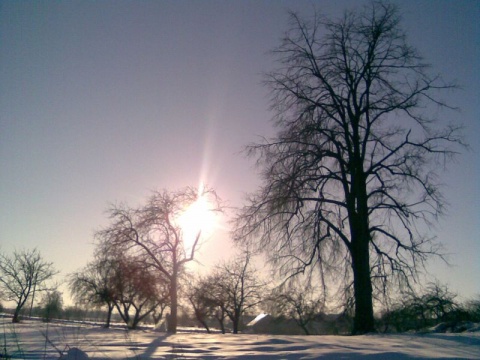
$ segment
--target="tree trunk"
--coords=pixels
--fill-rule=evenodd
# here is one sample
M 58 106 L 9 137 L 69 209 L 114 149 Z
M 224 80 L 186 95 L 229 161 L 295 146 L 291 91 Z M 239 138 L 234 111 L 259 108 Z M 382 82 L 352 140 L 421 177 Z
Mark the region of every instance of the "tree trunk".
M 16 306 L 12 320 L 12 323 L 19 323 L 20 321 L 20 312 L 23 307 L 25 304 L 28 298 L 30 292 L 28 289 L 28 292 L 19 299 Z
M 207 321 L 201 320 L 198 321 L 203 325 L 207 332 L 207 333 L 211 333 L 211 332 L 207 323 L 205 322 Z
M 355 315 L 353 321 L 353 335 L 359 335 L 375 331 L 375 327 L 373 315 L 372 286 L 372 282 L 370 276 L 370 257 L 368 251 L 369 239 L 360 238 L 356 242 L 352 241 L 352 248 L 351 252 L 352 258 L 353 280 L 353 285 L 355 300 Z
M 301 323 L 299 324 L 300 326 L 307 336 L 311 334 L 310 333 L 308 329 L 306 324 Z
M 170 289 L 171 311 L 170 316 L 167 322 L 167 332 L 173 334 L 177 333 L 177 311 L 178 307 L 177 290 L 177 273 L 174 269 L 170 282 Z
M 224 311 L 221 309 L 220 308 L 215 316 L 219 323 L 221 330 L 222 334 L 225 334 L 225 329 L 224 320 L 225 318 Z
M 114 305 L 109 303 L 107 304 L 108 308 L 107 313 L 107 317 L 106 321 L 105 328 L 110 328 L 111 316 L 113 311 Z
M 232 319 L 233 327 L 233 332 L 234 334 L 238 334 L 239 327 L 240 321 L 240 315 L 241 317 L 240 311 L 236 310 L 234 311 L 234 315 Z
M 115 303 L 115 307 L 117 308 L 117 311 L 128 328 L 128 326 L 130 322 L 129 307 L 124 303 L 121 304 L 123 308 L 123 310 L 121 309 L 119 304 L 117 303 Z
M 235 318 L 233 322 L 233 334 L 238 334 L 238 331 L 239 323 L 238 319 Z
M 12 323 L 18 323 L 20 322 L 19 315 L 20 309 L 21 308 L 17 307 L 14 312 L 13 318 L 12 319 Z
M 207 333 L 209 333 L 211 332 L 205 318 L 204 312 L 200 309 L 192 302 L 192 305 L 194 309 L 195 316 L 198 322 L 206 329 Z
M 373 311 L 372 286 L 371 280 L 369 252 L 370 238 L 368 211 L 368 204 L 366 186 L 366 178 L 363 169 L 363 164 L 359 155 L 359 150 L 358 132 L 355 132 L 355 155 L 354 170 L 352 176 L 352 190 L 351 197 L 348 202 L 351 239 L 351 245 L 350 250 L 352 263 L 354 286 L 355 309 L 353 329 L 352 333 L 355 335 L 363 334 L 375 331 Z
M 136 329 L 141 319 L 140 317 L 141 307 L 138 310 L 135 306 L 135 313 L 133 318 L 129 326 L 130 329 Z
M 157 314 L 155 309 L 152 315 L 154 321 L 155 327 L 156 328 L 159 324 L 160 326 L 160 320 L 162 319 L 163 315 L 164 308 L 163 305 L 160 305 L 160 312 L 161 313 Z

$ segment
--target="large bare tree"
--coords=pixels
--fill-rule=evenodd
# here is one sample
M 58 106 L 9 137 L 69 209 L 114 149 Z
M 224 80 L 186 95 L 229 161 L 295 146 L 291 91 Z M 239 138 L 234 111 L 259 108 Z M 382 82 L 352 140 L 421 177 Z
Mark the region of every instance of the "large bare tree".
M 29 298 L 36 292 L 41 292 L 54 289 L 46 286 L 47 281 L 49 280 L 57 273 L 53 266 L 53 264 L 45 261 L 37 249 L 29 250 L 15 251 L 11 257 L 0 253 L 0 291 L 6 301 L 14 301 L 16 305 L 13 317 L 12 322 L 19 322 L 19 315 L 21 310 Z
M 292 26 L 273 53 L 278 61 L 278 68 L 266 76 L 266 84 L 271 90 L 275 124 L 278 130 L 276 136 L 248 147 L 249 153 L 258 157 L 258 164 L 262 171 L 263 184 L 239 213 L 235 235 L 238 241 L 249 242 L 266 251 L 282 272 L 291 275 L 313 268 L 320 269 L 322 279 L 340 269 L 344 275 L 345 293 L 353 293 L 355 309 L 353 333 L 358 334 L 374 331 L 373 294 L 384 291 L 394 278 L 405 285 L 413 280 L 429 255 L 438 253 L 438 245 L 424 230 L 444 212 L 445 202 L 440 191 L 438 173 L 447 159 L 455 153 L 461 143 L 458 126 L 444 123 L 436 118 L 438 108 L 449 108 L 439 97 L 439 91 L 453 89 L 453 85 L 443 82 L 440 76 L 430 74 L 430 68 L 409 44 L 401 28 L 398 10 L 394 5 L 374 1 L 359 11 L 346 11 L 342 18 L 332 21 L 316 15 L 307 22 L 292 12 Z
M 190 245 L 185 242 L 185 229 L 182 229 L 180 218 L 188 208 L 201 199 L 207 202 L 209 207 L 204 211 L 220 211 L 220 201 L 213 189 L 203 188 L 199 189 L 188 187 L 175 192 L 165 191 L 157 191 L 152 194 L 145 205 L 138 208 L 132 208 L 125 206 L 115 206 L 110 209 L 111 224 L 106 228 L 98 232 L 96 236 L 106 253 L 122 251 L 131 255 L 147 266 L 155 268 L 169 284 L 170 309 L 171 313 L 167 324 L 169 333 L 175 333 L 177 326 L 178 296 L 178 281 L 185 268 L 185 264 L 193 260 L 200 243 L 202 235 L 202 229 L 198 228 Z

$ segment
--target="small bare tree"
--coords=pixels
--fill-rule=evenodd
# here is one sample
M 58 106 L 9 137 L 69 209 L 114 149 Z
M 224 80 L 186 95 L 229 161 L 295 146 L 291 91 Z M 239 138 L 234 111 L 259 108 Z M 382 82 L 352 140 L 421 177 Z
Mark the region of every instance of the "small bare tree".
M 136 329 L 139 323 L 148 316 L 156 311 L 159 307 L 164 308 L 164 305 L 168 302 L 169 294 L 165 279 L 159 278 L 152 268 L 144 265 L 132 258 L 122 257 L 117 257 L 113 264 L 113 275 L 110 280 L 113 289 L 114 299 L 114 304 L 118 312 L 125 323 L 130 329 Z
M 211 332 L 210 328 L 208 324 L 208 320 L 215 312 L 217 307 L 216 303 L 212 300 L 211 291 L 211 286 L 207 278 L 199 278 L 194 281 L 190 283 L 189 288 L 187 291 L 187 297 L 189 302 L 192 307 L 195 317 L 200 324 L 206 329 L 207 333 Z
M 92 305 L 96 307 L 100 307 L 107 306 L 107 315 L 105 327 L 110 328 L 111 315 L 115 305 L 115 290 L 111 280 L 114 272 L 114 267 L 111 259 L 107 256 L 101 256 L 89 263 L 82 269 L 74 273 L 70 274 L 68 282 L 70 291 L 74 299 L 79 303 Z
M 6 301 L 14 301 L 16 305 L 12 321 L 14 323 L 19 322 L 19 315 L 28 298 L 35 292 L 41 292 L 53 289 L 46 286 L 46 282 L 52 278 L 57 273 L 53 267 L 52 263 L 45 262 L 37 249 L 29 250 L 15 251 L 11 257 L 0 253 L 0 282 L 1 292 Z
M 276 312 L 294 320 L 305 333 L 306 335 L 310 335 L 309 324 L 324 313 L 325 306 L 323 297 L 319 297 L 311 286 L 299 287 L 301 286 L 293 286 L 287 288 L 283 287 L 275 289 L 272 293 L 270 301 L 272 302 Z
M 399 14 L 396 6 L 383 2 L 372 2 L 361 10 L 347 11 L 341 19 L 332 21 L 316 15 L 309 21 L 305 21 L 295 14 L 291 14 L 292 27 L 274 53 L 278 61 L 278 68 L 266 76 L 266 84 L 271 90 L 275 124 L 278 130 L 276 136 L 248 147 L 249 154 L 258 155 L 258 164 L 262 169 L 263 184 L 238 215 L 235 238 L 239 242 L 252 244 L 266 252 L 283 275 L 293 276 L 309 269 L 319 269 L 322 273 L 321 279 L 336 272 L 344 275 L 344 289 L 351 288 L 354 296 L 354 335 L 374 331 L 373 302 L 374 295 L 386 294 L 390 284 L 408 286 L 432 254 L 439 254 L 439 248 L 430 235 L 421 231 L 444 213 L 445 202 L 440 191 L 438 172 L 449 158 L 455 154 L 461 141 L 458 124 L 444 124 L 435 118 L 436 111 L 425 111 L 426 106 L 448 108 L 438 97 L 438 91 L 455 88 L 436 75 L 431 75 L 428 66 L 408 43 L 401 27 Z
M 244 256 L 222 264 L 218 266 L 212 278 L 216 280 L 211 285 L 211 292 L 212 300 L 219 306 L 232 322 L 234 335 L 240 330 L 242 316 L 247 311 L 254 308 L 262 302 L 266 289 L 266 284 L 260 280 L 258 274 L 251 264 L 251 254 L 247 252 Z
M 146 266 L 136 259 L 127 257 L 119 253 L 101 254 L 98 250 L 98 255 L 94 261 L 90 263 L 83 269 L 70 275 L 69 280 L 70 291 L 77 302 L 93 305 L 97 307 L 107 306 L 108 311 L 105 327 L 109 327 L 113 309 L 116 308 L 119 314 L 128 327 L 133 329 L 137 327 L 138 323 L 151 314 L 156 322 L 160 320 L 164 309 L 168 303 L 168 282 L 163 278 L 159 278 L 157 273 L 153 272 L 151 267 Z
M 204 301 L 211 306 L 212 315 L 216 320 L 220 328 L 222 334 L 226 334 L 225 322 L 228 316 L 226 310 L 228 306 L 229 298 L 228 294 L 224 292 L 223 287 L 219 286 L 220 282 L 223 278 L 221 272 L 215 271 L 211 274 L 210 274 L 203 279 L 203 290 L 205 291 L 202 296 Z

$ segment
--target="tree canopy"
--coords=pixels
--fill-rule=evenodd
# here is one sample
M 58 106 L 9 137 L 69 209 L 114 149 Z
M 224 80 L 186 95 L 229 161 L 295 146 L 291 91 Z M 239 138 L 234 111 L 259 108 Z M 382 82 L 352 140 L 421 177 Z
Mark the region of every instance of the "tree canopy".
M 439 254 L 439 246 L 428 231 L 429 225 L 444 213 L 445 201 L 440 190 L 439 171 L 462 143 L 458 124 L 446 124 L 436 118 L 435 108 L 451 108 L 439 98 L 439 92 L 456 88 L 431 71 L 430 67 L 409 43 L 402 29 L 398 7 L 385 2 L 372 2 L 360 10 L 349 10 L 339 19 L 331 20 L 316 14 L 308 21 L 291 12 L 291 27 L 273 54 L 278 63 L 276 69 L 266 75 L 265 84 L 270 89 L 276 136 L 247 147 L 248 154 L 256 156 L 263 182 L 258 191 L 250 195 L 237 217 L 235 239 L 266 251 L 281 273 L 290 276 L 310 270 L 320 273 L 322 281 L 334 274 L 343 278 L 343 292 L 347 297 L 352 294 L 355 306 L 353 333 L 359 334 L 374 331 L 373 296 L 386 293 L 390 284 L 409 286 L 431 254 Z

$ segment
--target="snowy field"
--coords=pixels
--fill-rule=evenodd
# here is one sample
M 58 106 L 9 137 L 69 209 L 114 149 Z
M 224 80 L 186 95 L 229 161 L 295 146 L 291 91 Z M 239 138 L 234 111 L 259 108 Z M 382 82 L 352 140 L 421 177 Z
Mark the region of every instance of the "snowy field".
M 237 335 L 229 334 L 180 333 L 175 335 L 168 335 L 150 330 L 127 331 L 123 329 L 104 329 L 100 327 L 67 323 L 61 324 L 47 324 L 37 321 L 27 321 L 14 325 L 7 319 L 0 319 L 1 353 L 6 349 L 11 358 L 26 359 L 58 359 L 62 353 L 64 358 L 81 360 L 88 359 L 394 359 L 480 359 L 480 333 L 444 334 L 433 334 L 369 335 L 353 337 L 345 336 L 279 336 L 244 334 Z M 70 349 L 70 356 L 66 355 Z

